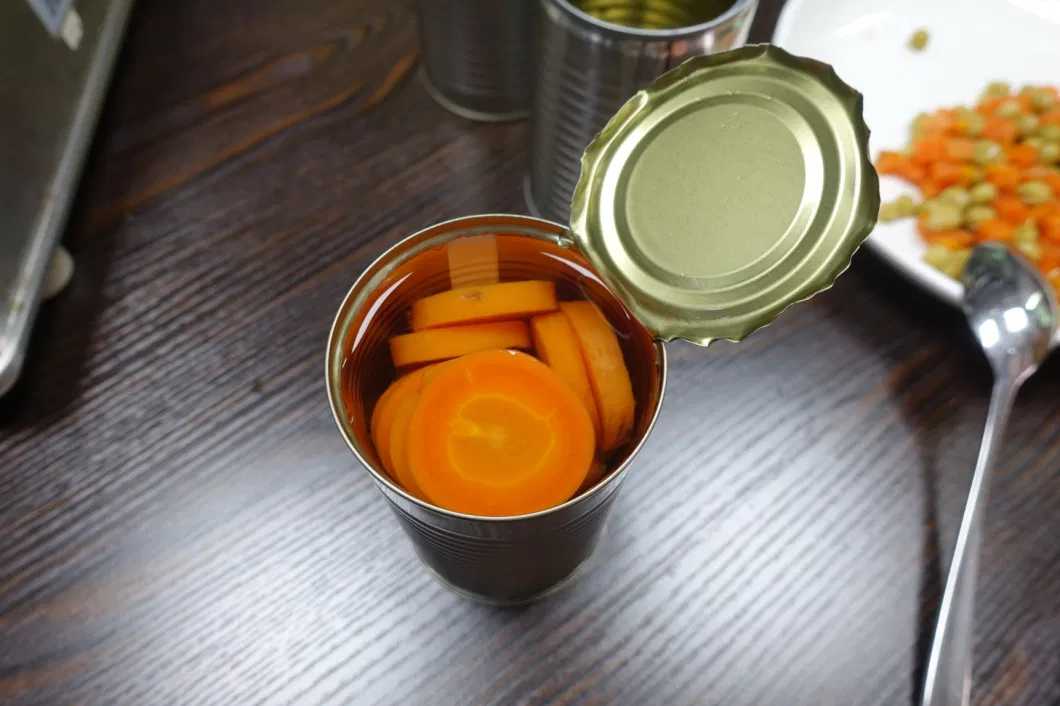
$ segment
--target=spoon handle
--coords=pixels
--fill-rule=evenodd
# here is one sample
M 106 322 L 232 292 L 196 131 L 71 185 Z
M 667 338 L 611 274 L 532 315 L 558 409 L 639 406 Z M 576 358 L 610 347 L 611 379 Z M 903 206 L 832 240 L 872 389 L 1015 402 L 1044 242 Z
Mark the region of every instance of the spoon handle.
M 981 447 L 960 527 L 951 565 L 948 574 L 925 677 L 922 706 L 968 706 L 970 701 L 972 648 L 973 644 L 974 598 L 981 543 L 982 517 L 986 503 L 989 476 L 1018 387 L 1018 381 L 1002 377 L 995 381 Z

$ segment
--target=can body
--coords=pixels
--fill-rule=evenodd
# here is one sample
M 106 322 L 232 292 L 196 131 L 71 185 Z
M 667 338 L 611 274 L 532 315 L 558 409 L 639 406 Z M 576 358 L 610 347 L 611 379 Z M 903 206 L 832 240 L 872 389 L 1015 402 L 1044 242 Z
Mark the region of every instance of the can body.
M 639 409 L 632 447 L 611 474 L 594 488 L 557 507 L 530 515 L 508 518 L 475 517 L 447 511 L 413 498 L 388 478 L 373 450 L 367 422 L 369 414 L 358 391 L 378 385 L 378 362 L 387 358 L 386 341 L 392 331 L 372 329 L 369 316 L 380 307 L 376 294 L 396 281 L 407 282 L 399 267 L 410 266 L 410 259 L 461 236 L 487 234 L 541 239 L 557 248 L 566 246 L 563 227 L 527 216 L 491 216 L 464 217 L 428 228 L 400 242 L 369 267 L 351 289 L 338 312 L 329 338 L 326 371 L 330 403 L 341 433 L 391 506 L 421 560 L 441 582 L 465 596 L 497 604 L 518 604 L 538 598 L 565 582 L 589 559 L 600 540 L 612 505 L 633 459 L 655 423 L 665 387 L 665 348 L 645 331 L 644 358 L 636 376 Z M 430 292 L 413 289 L 405 294 L 414 299 Z M 520 273 L 532 270 L 532 265 L 509 265 Z
M 650 29 L 679 22 L 683 17 L 694 18 L 697 6 L 712 4 L 689 1 L 616 0 L 609 2 L 586 0 L 540 0 L 539 48 L 533 116 L 531 168 L 526 187 L 526 198 L 531 212 L 557 222 L 567 222 L 571 198 L 580 174 L 582 154 L 595 135 L 633 94 L 649 85 L 655 78 L 694 56 L 716 53 L 740 46 L 746 41 L 758 0 L 735 0 L 718 17 L 686 27 Z M 601 20 L 584 10 L 601 13 L 595 6 L 605 7 L 612 17 L 634 20 L 646 8 L 655 10 L 656 25 L 648 19 L 640 20 L 646 28 L 628 27 Z
M 524 118 L 529 114 L 533 93 L 535 0 L 419 0 L 417 4 L 423 59 L 423 77 L 433 98 L 449 111 L 470 119 L 484 121 L 500 121 Z

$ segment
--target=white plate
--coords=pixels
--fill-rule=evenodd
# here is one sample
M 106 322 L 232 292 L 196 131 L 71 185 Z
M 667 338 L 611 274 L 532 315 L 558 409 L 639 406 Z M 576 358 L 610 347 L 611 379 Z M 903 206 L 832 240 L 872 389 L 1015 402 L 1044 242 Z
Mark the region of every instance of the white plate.
M 909 126 L 916 114 L 944 106 L 972 104 L 991 80 L 1004 80 L 1016 85 L 1027 83 L 1060 84 L 1060 0 L 788 0 L 780 16 L 772 42 L 795 54 L 814 58 L 832 64 L 840 77 L 865 95 L 865 119 L 871 131 L 870 143 L 873 159 L 881 149 L 902 149 L 908 141 Z M 866 243 L 899 271 L 941 299 L 958 306 L 962 295 L 961 285 L 921 261 L 925 248 L 911 219 L 877 226 Z M 907 189 L 896 178 L 882 177 L 881 194 L 884 201 L 890 201 Z M 924 51 L 915 53 L 907 46 L 912 33 L 924 28 L 930 36 Z

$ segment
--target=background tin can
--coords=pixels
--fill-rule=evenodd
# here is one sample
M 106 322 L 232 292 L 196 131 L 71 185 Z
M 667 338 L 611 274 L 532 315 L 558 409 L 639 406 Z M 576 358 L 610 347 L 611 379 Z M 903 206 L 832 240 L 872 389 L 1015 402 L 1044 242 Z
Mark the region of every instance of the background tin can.
M 481 121 L 499 121 L 521 119 L 529 114 L 533 95 L 535 0 L 418 0 L 417 5 L 423 60 L 422 76 L 431 95 L 443 107 L 463 117 Z
M 447 586 L 468 597 L 499 604 L 516 604 L 536 599 L 564 583 L 589 559 L 599 542 L 612 505 L 631 463 L 656 422 L 665 387 L 666 363 L 664 346 L 637 322 L 641 354 L 630 364 L 638 410 L 634 438 L 617 468 L 592 489 L 559 506 L 537 513 L 511 518 L 474 517 L 440 509 L 413 498 L 393 482 L 379 466 L 370 437 L 364 399 L 373 399 L 386 382 L 378 372 L 389 367 L 388 337 L 396 331 L 410 301 L 445 287 L 438 277 L 423 279 L 420 255 L 441 251 L 446 243 L 461 236 L 497 235 L 499 244 L 510 237 L 535 239 L 534 247 L 548 248 L 537 263 L 530 259 L 508 257 L 501 245 L 501 279 L 541 278 L 553 254 L 570 246 L 565 227 L 534 218 L 511 215 L 487 215 L 462 218 L 432 226 L 400 242 L 370 265 L 350 290 L 337 313 L 328 342 L 326 380 L 331 408 L 342 435 L 390 505 L 423 563 Z M 570 280 L 556 285 L 583 289 L 592 271 L 571 269 Z M 626 310 L 616 300 L 600 305 L 610 317 Z M 409 262 L 417 257 L 415 269 Z M 409 272 L 421 273 L 419 280 Z
M 693 56 L 718 53 L 744 44 L 757 6 L 757 0 L 540 0 L 539 48 L 532 130 L 531 170 L 526 182 L 526 200 L 530 212 L 553 221 L 566 222 L 569 218 L 571 198 L 579 178 L 582 154 L 595 135 L 633 94 L 651 84 L 652 80 Z

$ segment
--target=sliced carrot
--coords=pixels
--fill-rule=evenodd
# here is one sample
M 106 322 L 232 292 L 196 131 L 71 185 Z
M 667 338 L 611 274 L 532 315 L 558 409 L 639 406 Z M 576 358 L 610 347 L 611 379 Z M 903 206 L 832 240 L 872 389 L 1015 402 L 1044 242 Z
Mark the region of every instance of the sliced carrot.
M 1044 181 L 1051 175 L 1055 173 L 1052 168 L 1039 164 L 1035 164 L 1024 169 L 1023 174 L 1023 180 L 1039 180 Z
M 998 218 L 992 218 L 981 222 L 977 226 L 976 232 L 982 240 L 1007 242 L 1012 240 L 1014 228 L 1012 224 Z
M 901 153 L 894 151 L 881 151 L 877 158 L 876 165 L 877 170 L 880 174 L 887 175 L 894 175 L 896 171 L 907 159 Z
M 976 107 L 975 110 L 981 114 L 987 117 L 993 116 L 1001 105 L 1009 99 L 1006 97 L 994 97 L 982 100 Z
M 409 466 L 408 457 L 408 452 L 412 417 L 422 392 L 423 385 L 420 384 L 402 398 L 394 417 L 390 439 L 390 454 L 393 468 L 392 473 L 395 479 L 408 493 L 420 499 L 426 499 L 422 491 L 417 484 Z
M 1048 172 L 1041 178 L 1050 188 L 1055 196 L 1060 197 L 1060 174 L 1053 172 Z
M 1051 239 L 1039 239 L 1039 245 L 1042 252 L 1042 256 L 1038 263 L 1040 269 L 1048 275 L 1054 275 L 1060 278 L 1060 243 L 1055 242 Z
M 1060 214 L 1055 213 L 1044 218 L 1040 226 L 1040 231 L 1041 235 L 1055 242 L 1060 243 Z
M 393 363 L 397 368 L 424 363 L 446 360 L 482 350 L 515 348 L 526 349 L 531 347 L 529 328 L 524 321 L 504 321 L 491 323 L 474 324 L 417 332 L 395 336 L 390 339 L 390 346 Z
M 445 509 L 479 516 L 514 516 L 548 509 L 571 498 L 584 480 L 594 456 L 594 429 L 585 407 L 567 385 L 552 369 L 529 355 L 506 351 L 487 351 L 467 355 L 445 366 L 425 385 L 412 416 L 408 440 L 408 462 L 416 484 L 430 501 Z
M 999 118 L 988 118 L 982 133 L 983 139 L 992 140 L 1003 145 L 1009 145 L 1015 142 L 1019 136 L 1020 132 L 1019 128 L 1015 123 L 1010 120 Z
M 940 194 L 943 189 L 942 185 L 932 180 L 929 179 L 921 183 L 920 188 L 925 198 L 934 198 Z
M 1039 115 L 1039 120 L 1041 125 L 1060 125 L 1060 108 L 1054 108 Z
M 877 161 L 877 170 L 879 174 L 899 177 L 914 185 L 918 185 L 926 175 L 926 169 L 912 162 L 903 155 L 896 152 L 881 152 Z
M 387 388 L 376 403 L 372 413 L 370 424 L 371 437 L 381 464 L 392 476 L 392 467 L 389 452 L 389 429 L 393 422 L 392 402 L 395 395 L 400 388 L 400 380 L 396 380 Z M 383 439 L 383 430 L 384 425 L 387 429 L 386 443 L 381 443 Z
M 920 130 L 923 135 L 930 136 L 940 136 L 955 133 L 957 129 L 956 113 L 950 110 L 942 109 L 926 117 L 921 123 Z
M 951 230 L 935 231 L 922 230 L 922 235 L 929 244 L 933 245 L 937 245 L 951 249 L 959 249 L 969 247 L 975 242 L 975 236 L 970 232 L 960 229 L 949 229 Z
M 1038 162 L 1038 151 L 1032 146 L 1023 144 L 1019 144 L 1008 147 L 1007 154 L 1008 162 L 1018 167 L 1030 167 Z
M 998 217 L 1007 222 L 1013 225 L 1021 225 L 1028 219 L 1030 210 L 1024 203 L 1014 196 L 1003 196 L 997 198 L 992 205 Z
M 568 385 L 584 404 L 596 431 L 597 443 L 602 443 L 602 425 L 577 336 L 564 312 L 555 312 L 531 318 L 530 325 L 534 348 L 539 359 L 553 369 Z
M 985 180 L 993 184 L 1003 191 L 1010 191 L 1015 189 L 1021 182 L 1020 170 L 1014 166 L 1006 164 L 991 164 L 986 167 L 984 173 Z
M 912 163 L 907 160 L 894 175 L 915 186 L 920 184 L 926 178 L 927 172 L 924 168 Z
M 481 235 L 458 238 L 446 244 L 446 248 L 451 286 L 454 289 L 495 284 L 499 282 L 499 257 L 495 235 Z
M 600 450 L 606 452 L 615 449 L 628 441 L 633 431 L 635 404 L 630 376 L 616 335 L 604 316 L 595 305 L 588 301 L 562 302 L 559 307 L 567 317 L 578 338 L 589 379 L 600 415 L 602 428 Z
M 912 185 L 916 186 L 922 183 L 925 179 L 927 175 L 927 170 L 923 167 L 906 161 L 894 171 L 894 176 L 902 179 Z
M 951 186 L 955 185 L 966 186 L 970 185 L 976 181 L 980 173 L 978 169 L 971 165 L 946 162 L 935 162 L 929 166 L 929 178 L 935 183 L 945 186 Z
M 462 324 L 491 322 L 522 318 L 557 310 L 557 304 L 554 283 L 545 281 L 517 281 L 478 287 L 468 287 L 452 290 L 424 298 L 413 303 L 411 309 L 411 325 L 414 332 Z
M 1046 219 L 1058 212 L 1058 205 L 1054 202 L 1048 202 L 1030 207 L 1028 214 L 1028 220 L 1034 222 L 1040 228 Z
M 965 138 L 948 138 L 945 143 L 946 156 L 950 161 L 959 162 L 970 162 L 974 156 L 975 148 L 975 144 L 972 140 Z
M 394 478 L 394 471 L 391 454 L 391 436 L 395 418 L 403 400 L 410 394 L 418 391 L 422 386 L 423 377 L 433 366 L 426 366 L 401 377 L 391 384 L 378 400 L 373 411 L 370 423 L 371 436 L 381 462 L 390 475 Z
M 371 419 L 371 435 L 380 459 L 390 476 L 412 494 L 422 499 L 422 494 L 415 485 L 409 483 L 406 454 L 399 451 L 407 445 L 407 441 L 397 441 L 394 436 L 401 434 L 407 440 L 407 428 L 410 418 L 409 399 L 416 401 L 424 384 L 442 369 L 446 363 L 436 363 L 421 367 L 400 377 L 388 387 L 377 403 Z
M 939 161 L 945 160 L 947 152 L 947 138 L 941 135 L 930 135 L 919 139 L 914 143 L 909 160 L 914 163 L 919 165 L 926 166 Z

